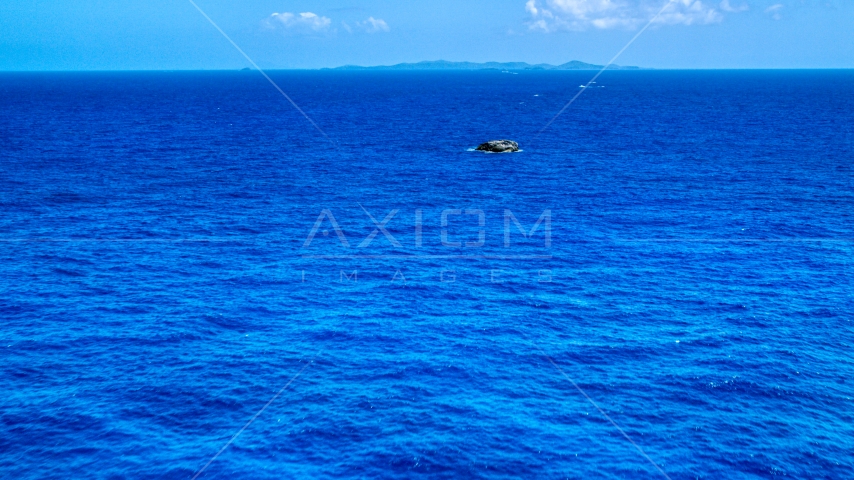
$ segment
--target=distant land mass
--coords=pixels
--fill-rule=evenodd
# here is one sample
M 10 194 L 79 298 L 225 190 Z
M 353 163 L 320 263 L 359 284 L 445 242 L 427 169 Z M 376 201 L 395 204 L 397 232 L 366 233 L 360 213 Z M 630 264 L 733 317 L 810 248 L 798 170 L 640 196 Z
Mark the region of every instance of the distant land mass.
M 542 64 L 530 64 L 523 62 L 488 62 L 484 63 L 440 61 L 426 61 L 415 63 L 404 63 L 388 66 L 373 66 L 369 67 L 349 65 L 333 68 L 326 68 L 322 70 L 485 70 L 489 69 L 513 71 L 528 70 L 601 70 L 605 66 L 576 61 L 571 61 L 560 65 Z M 619 70 L 637 70 L 641 67 L 612 65 L 608 69 Z

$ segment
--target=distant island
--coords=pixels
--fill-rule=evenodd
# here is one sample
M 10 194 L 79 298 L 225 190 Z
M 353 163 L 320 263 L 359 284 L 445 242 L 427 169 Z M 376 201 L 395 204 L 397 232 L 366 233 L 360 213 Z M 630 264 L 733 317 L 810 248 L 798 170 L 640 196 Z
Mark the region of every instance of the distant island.
M 576 61 L 571 61 L 560 65 L 542 64 L 530 64 L 523 62 L 490 62 L 484 63 L 462 62 L 440 61 L 427 61 L 415 63 L 404 63 L 388 66 L 373 66 L 369 67 L 349 65 L 333 68 L 326 68 L 322 70 L 495 70 L 510 71 L 533 70 L 600 70 L 605 66 Z M 608 69 L 619 70 L 639 70 L 641 67 L 629 66 L 610 65 Z

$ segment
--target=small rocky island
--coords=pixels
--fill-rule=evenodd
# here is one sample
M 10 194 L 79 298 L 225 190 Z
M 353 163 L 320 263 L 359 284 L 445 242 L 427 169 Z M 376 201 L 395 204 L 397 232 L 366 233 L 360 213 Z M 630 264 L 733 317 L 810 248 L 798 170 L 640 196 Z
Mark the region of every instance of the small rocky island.
M 482 151 L 496 153 L 501 153 L 518 152 L 519 150 L 518 143 L 510 140 L 497 140 L 484 143 L 475 148 L 478 151 Z

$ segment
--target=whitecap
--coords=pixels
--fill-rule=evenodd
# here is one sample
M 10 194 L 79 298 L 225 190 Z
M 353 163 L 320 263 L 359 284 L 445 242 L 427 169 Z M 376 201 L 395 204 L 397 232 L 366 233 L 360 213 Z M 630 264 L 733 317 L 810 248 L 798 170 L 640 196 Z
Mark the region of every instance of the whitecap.
M 509 151 L 501 152 L 481 151 L 480 151 L 475 148 L 470 148 L 466 150 L 469 152 L 476 152 L 488 154 L 497 154 L 516 153 L 520 153 L 525 151 L 521 149 L 520 149 L 515 152 Z

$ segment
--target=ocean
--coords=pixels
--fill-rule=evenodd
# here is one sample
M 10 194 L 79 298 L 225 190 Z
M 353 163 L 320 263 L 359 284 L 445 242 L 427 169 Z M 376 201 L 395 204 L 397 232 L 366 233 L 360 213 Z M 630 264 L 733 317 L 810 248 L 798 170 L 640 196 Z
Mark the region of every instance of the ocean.
M 540 131 L 596 72 L 394 72 L 282 71 L 269 74 L 320 128 L 316 129 L 257 72 L 0 73 L 0 377 L 4 386 L 0 407 L 0 477 L 137 479 L 540 478 L 687 479 L 854 478 L 854 70 L 750 71 L 607 71 L 544 131 Z M 517 140 L 522 152 L 496 155 L 473 151 L 479 143 L 499 139 Z

